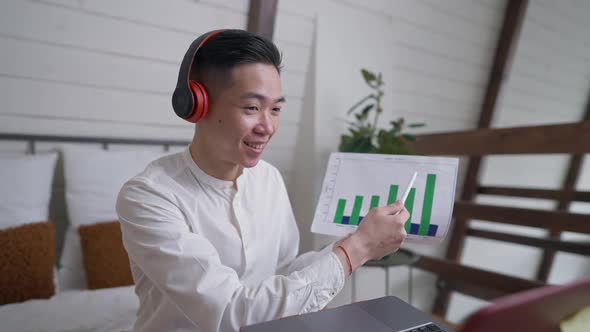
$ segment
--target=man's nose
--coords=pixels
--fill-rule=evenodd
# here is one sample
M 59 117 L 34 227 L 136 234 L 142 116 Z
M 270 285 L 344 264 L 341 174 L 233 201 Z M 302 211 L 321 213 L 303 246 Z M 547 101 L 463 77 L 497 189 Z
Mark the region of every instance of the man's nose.
M 276 121 L 274 120 L 272 115 L 271 115 L 267 112 L 262 112 L 260 118 L 259 117 L 259 122 L 256 127 L 258 133 L 271 135 L 274 133 L 276 124 L 275 123 Z

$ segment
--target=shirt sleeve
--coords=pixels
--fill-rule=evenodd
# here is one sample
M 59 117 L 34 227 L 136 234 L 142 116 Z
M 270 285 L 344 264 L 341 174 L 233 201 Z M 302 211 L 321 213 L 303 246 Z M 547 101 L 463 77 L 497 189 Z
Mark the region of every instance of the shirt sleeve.
M 302 269 L 321 257 L 333 251 L 333 243 L 329 244 L 319 251 L 309 251 L 298 256 L 300 238 L 298 229 L 286 189 L 280 173 L 276 171 L 278 179 L 279 187 L 277 191 L 277 195 L 281 195 L 281 200 L 287 211 L 288 217 L 283 220 L 279 257 L 277 271 L 278 274 L 286 275 Z M 345 279 L 346 275 L 340 261 L 338 260 L 342 274 L 336 278 Z
M 191 231 L 173 195 L 156 190 L 155 185 L 146 179 L 127 182 L 120 193 L 117 202 L 117 212 L 120 219 L 124 244 L 130 259 L 186 318 L 205 331 L 238 331 L 242 326 L 321 309 L 341 290 L 344 284 L 344 272 L 337 256 L 331 252 L 323 254 L 303 268 L 286 275 L 271 276 L 256 285 L 244 286 L 233 269 L 222 264 L 215 248 L 205 237 Z

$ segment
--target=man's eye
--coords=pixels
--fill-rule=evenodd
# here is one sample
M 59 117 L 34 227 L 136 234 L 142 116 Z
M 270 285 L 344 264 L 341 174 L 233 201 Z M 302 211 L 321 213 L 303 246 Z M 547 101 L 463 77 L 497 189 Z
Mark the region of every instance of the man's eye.
M 277 107 L 272 109 L 274 112 L 281 112 L 281 108 L 280 107 Z
M 258 109 L 258 107 L 256 106 L 248 106 L 244 108 L 251 111 L 257 111 Z

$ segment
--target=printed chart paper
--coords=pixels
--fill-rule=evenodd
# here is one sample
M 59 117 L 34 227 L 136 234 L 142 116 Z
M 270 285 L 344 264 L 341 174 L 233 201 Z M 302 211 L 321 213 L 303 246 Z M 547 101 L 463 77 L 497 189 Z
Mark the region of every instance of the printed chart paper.
M 343 236 L 354 231 L 371 208 L 390 204 L 401 198 L 414 171 L 418 173 L 404 206 L 410 213 L 410 218 L 406 221 L 405 228 L 408 235 L 406 242 L 439 243 L 445 238 L 450 226 L 454 201 L 458 163 L 458 158 L 350 153 L 332 153 L 329 160 L 320 197 L 311 228 L 312 232 L 337 236 Z

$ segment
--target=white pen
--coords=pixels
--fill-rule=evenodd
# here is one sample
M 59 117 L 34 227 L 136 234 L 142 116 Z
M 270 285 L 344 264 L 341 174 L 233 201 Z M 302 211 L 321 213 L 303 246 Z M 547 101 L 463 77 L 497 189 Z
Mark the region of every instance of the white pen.
M 407 198 L 417 176 L 417 172 L 414 172 L 403 194 L 402 199 L 401 199 L 403 204 L 405 205 L 405 202 Z M 402 211 L 400 210 L 393 215 L 396 215 L 398 214 Z

